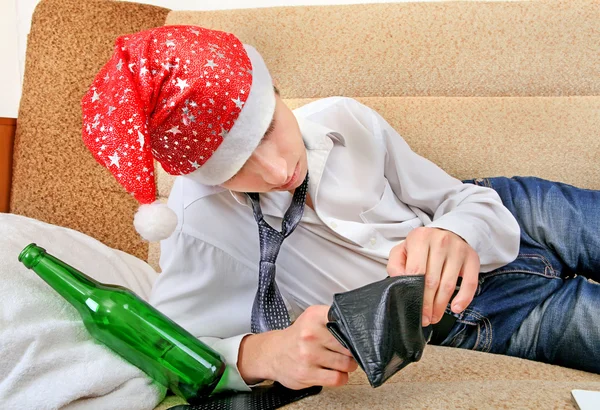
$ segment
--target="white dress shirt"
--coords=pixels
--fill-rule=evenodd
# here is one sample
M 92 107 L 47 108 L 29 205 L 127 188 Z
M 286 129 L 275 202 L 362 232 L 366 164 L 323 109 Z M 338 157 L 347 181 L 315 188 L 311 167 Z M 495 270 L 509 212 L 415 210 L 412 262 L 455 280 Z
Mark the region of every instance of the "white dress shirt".
M 412 229 L 423 226 L 441 228 L 454 232 L 468 242 L 479 255 L 482 272 L 489 271 L 515 260 L 519 246 L 519 226 L 494 190 L 462 182 L 450 176 L 430 161 L 414 153 L 400 135 L 375 111 L 350 98 L 333 97 L 316 101 L 294 111 L 307 149 L 310 193 L 314 208 L 306 207 L 300 225 L 284 242 L 278 258 L 276 280 L 293 320 L 309 306 L 315 304 L 331 305 L 333 294 L 354 289 L 386 277 L 386 264 L 391 249 L 403 241 Z M 154 306 L 223 355 L 228 364 L 227 380 L 220 386 L 227 389 L 249 390 L 236 368 L 240 340 L 250 332 L 250 314 L 257 287 L 259 256 L 258 229 L 245 195 L 231 192 L 219 187 L 206 187 L 183 175 L 177 178 L 169 198 L 169 205 L 178 216 L 178 227 L 172 236 L 161 243 L 161 274 L 155 284 L 150 300 Z M 282 217 L 291 202 L 290 192 L 274 192 L 260 195 L 263 214 L 272 227 L 280 230 Z

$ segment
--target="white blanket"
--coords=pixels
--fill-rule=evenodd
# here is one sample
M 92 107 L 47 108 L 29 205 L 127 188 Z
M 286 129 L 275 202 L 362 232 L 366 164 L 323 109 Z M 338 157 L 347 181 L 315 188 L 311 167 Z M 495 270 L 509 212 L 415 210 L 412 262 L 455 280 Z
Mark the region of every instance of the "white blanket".
M 77 311 L 33 272 L 25 268 L 17 259 L 20 251 L 33 241 L 55 256 L 101 282 L 116 284 L 128 287 L 146 300 L 157 274 L 144 262 L 128 254 L 112 249 L 81 233 L 12 214 L 0 214 L 0 408 L 4 410 L 21 409 L 105 409 L 118 410 L 152 409 L 165 397 L 165 389 L 155 383 L 141 371 L 121 358 L 106 347 L 94 341 L 85 328 Z

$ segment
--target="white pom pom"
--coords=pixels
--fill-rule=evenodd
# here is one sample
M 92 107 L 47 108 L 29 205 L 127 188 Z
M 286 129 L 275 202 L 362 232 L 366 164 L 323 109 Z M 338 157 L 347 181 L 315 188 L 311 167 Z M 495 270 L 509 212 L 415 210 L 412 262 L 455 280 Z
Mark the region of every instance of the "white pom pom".
M 134 217 L 134 225 L 137 232 L 145 239 L 152 242 L 168 238 L 174 231 L 177 225 L 177 216 L 167 205 L 159 202 L 140 206 Z

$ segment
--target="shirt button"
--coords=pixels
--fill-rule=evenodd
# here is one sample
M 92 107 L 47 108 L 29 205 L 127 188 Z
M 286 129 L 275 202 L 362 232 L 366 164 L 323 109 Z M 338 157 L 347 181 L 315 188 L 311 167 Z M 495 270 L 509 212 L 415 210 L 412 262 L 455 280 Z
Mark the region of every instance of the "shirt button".
M 337 223 L 333 221 L 330 223 L 330 227 L 333 229 L 336 229 L 337 227 Z
M 370 240 L 371 245 L 375 245 L 376 243 L 376 238 L 374 237 L 373 236 Z

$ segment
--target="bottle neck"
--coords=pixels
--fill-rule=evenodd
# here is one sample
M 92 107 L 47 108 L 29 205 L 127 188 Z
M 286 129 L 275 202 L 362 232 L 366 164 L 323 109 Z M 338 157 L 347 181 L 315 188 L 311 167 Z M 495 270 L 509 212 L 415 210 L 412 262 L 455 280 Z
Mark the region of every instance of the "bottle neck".
M 70 303 L 77 307 L 85 304 L 99 283 L 81 272 L 51 255 L 47 254 L 43 248 L 35 247 L 38 249 L 32 249 L 33 258 L 25 265 L 30 268 L 49 285 Z

